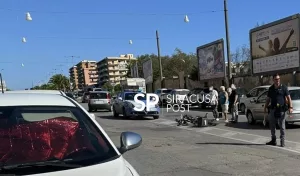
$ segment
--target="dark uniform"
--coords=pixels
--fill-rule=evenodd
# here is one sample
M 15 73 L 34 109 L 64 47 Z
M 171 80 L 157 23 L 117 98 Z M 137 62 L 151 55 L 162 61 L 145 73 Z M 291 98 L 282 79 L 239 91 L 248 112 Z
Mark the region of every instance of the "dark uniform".
M 289 93 L 288 88 L 284 85 L 281 84 L 277 89 L 273 84 L 269 89 L 267 97 L 268 96 L 270 99 L 271 105 L 270 103 L 269 110 L 269 120 L 272 140 L 266 144 L 269 145 L 276 145 L 276 124 L 278 123 L 280 128 L 280 132 L 281 146 L 284 147 L 285 133 L 285 114 L 288 109 L 288 105 L 286 104 L 285 97 L 289 95 Z

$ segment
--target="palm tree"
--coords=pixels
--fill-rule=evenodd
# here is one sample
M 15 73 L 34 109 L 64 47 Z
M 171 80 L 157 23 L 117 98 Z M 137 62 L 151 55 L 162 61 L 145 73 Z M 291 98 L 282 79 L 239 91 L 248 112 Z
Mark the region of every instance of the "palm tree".
M 69 79 L 65 76 L 61 74 L 58 74 L 54 75 L 50 78 L 49 83 L 50 84 L 52 84 L 54 89 L 59 90 L 69 90 L 70 88 L 70 86 Z

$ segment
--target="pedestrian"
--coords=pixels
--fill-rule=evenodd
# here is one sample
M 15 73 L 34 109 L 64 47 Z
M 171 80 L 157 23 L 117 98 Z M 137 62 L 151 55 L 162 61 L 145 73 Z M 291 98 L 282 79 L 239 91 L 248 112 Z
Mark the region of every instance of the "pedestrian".
M 267 110 L 269 107 L 269 112 L 268 116 L 269 120 L 269 124 L 271 132 L 271 141 L 266 143 L 266 145 L 272 145 L 276 146 L 277 145 L 276 136 L 276 125 L 278 122 L 280 129 L 280 146 L 283 147 L 285 146 L 285 117 L 285 113 L 288 109 L 289 113 L 293 113 L 293 108 L 291 99 L 288 88 L 284 85 L 280 83 L 280 78 L 279 74 L 275 74 L 273 77 L 273 82 L 275 83 L 271 86 L 269 88 L 266 101 L 264 108 L 264 112 L 266 116 Z
M 230 111 L 232 115 L 232 119 L 230 120 L 234 123 L 237 123 L 238 121 L 238 96 L 237 92 L 236 87 L 233 83 L 231 86 L 232 91 L 229 97 L 229 103 Z
M 209 87 L 210 93 L 210 103 L 212 107 L 212 111 L 213 115 L 217 122 L 218 120 L 219 122 L 219 118 L 218 105 L 218 92 L 213 88 L 215 87 L 211 86 Z
M 232 109 L 232 103 L 229 100 L 228 113 L 231 113 L 231 109 Z M 230 87 L 229 88 L 227 88 L 228 97 L 230 97 L 231 94 L 232 93 L 232 89 Z M 230 99 L 229 99 L 230 100 Z
M 226 91 L 225 87 L 223 86 L 220 87 L 220 92 L 219 96 L 220 102 L 222 109 L 222 113 L 224 116 L 226 124 L 227 122 L 228 124 L 227 112 L 228 114 L 228 107 L 229 103 L 228 98 L 228 93 Z

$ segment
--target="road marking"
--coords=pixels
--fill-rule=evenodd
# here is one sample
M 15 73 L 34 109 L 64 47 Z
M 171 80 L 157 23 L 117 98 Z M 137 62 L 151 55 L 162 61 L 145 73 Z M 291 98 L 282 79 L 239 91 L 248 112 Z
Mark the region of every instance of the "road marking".
M 177 123 L 171 120 L 164 119 L 160 119 L 160 121 L 151 121 L 152 123 L 175 127 L 186 130 L 193 131 L 205 134 L 229 139 L 253 144 L 258 144 L 264 145 L 270 138 L 263 136 L 251 134 L 235 131 L 213 127 L 194 128 L 190 126 L 177 126 Z M 286 147 L 282 148 L 278 146 L 267 146 L 274 148 L 283 150 L 295 153 L 300 154 L 300 142 L 288 141 L 286 139 L 285 144 L 286 142 Z

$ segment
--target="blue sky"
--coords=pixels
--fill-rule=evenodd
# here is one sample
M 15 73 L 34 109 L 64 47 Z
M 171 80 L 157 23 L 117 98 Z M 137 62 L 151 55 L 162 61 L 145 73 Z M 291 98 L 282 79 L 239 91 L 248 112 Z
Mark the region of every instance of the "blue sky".
M 68 75 L 68 68 L 72 65 L 71 59 L 64 56 L 81 56 L 74 60 L 74 64 L 83 59 L 98 61 L 107 56 L 117 56 L 121 54 L 131 53 L 135 56 L 150 53 L 156 53 L 155 29 L 160 31 L 161 55 L 171 55 L 177 46 L 185 52 L 195 52 L 196 47 L 221 38 L 225 38 L 223 0 L 186 0 L 182 1 L 160 0 L 143 1 L 137 0 L 114 0 L 108 1 L 88 0 L 0 0 L 1 39 L 0 62 L 0 70 L 4 69 L 2 73 L 8 87 L 12 89 L 21 89 L 28 88 L 42 81 L 48 81 L 50 72 L 57 68 L 57 73 Z M 259 23 L 268 23 L 299 12 L 300 0 L 228 0 L 228 9 L 230 30 L 231 50 L 241 45 L 249 44 L 249 30 Z M 30 22 L 25 21 L 25 14 L 28 10 L 34 20 Z M 184 14 L 189 15 L 190 23 L 183 23 Z M 26 37 L 28 43 L 21 43 L 22 37 Z M 208 11 L 219 11 L 212 13 L 202 13 Z M 129 40 L 133 40 L 133 45 L 129 45 Z M 63 13 L 52 13 L 54 12 L 65 12 Z M 155 15 L 144 15 L 146 14 L 157 14 Z

